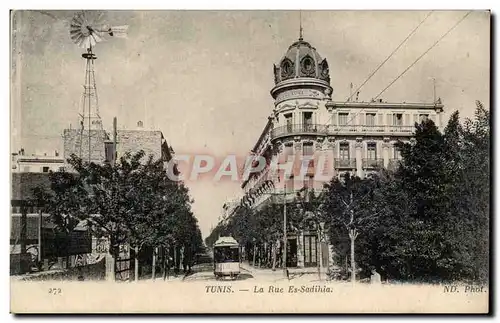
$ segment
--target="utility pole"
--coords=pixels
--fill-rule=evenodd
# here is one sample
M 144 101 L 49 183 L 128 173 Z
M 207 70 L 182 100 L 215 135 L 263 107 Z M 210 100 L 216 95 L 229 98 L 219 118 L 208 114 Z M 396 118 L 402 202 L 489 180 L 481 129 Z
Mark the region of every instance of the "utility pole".
M 358 233 L 355 226 L 354 225 L 354 210 L 352 209 L 353 201 L 353 194 L 351 189 L 350 196 L 350 202 L 349 207 L 351 208 L 350 213 L 351 214 L 350 221 L 349 236 L 351 244 L 351 277 L 351 281 L 354 286 L 355 283 L 356 276 L 355 255 L 355 241 L 358 235 Z
M 285 277 L 287 277 L 287 228 L 286 224 L 287 218 L 286 210 L 287 212 L 286 205 L 286 179 L 284 184 L 283 205 L 284 207 L 283 212 L 283 220 L 284 218 L 283 227 L 284 244 L 283 255 L 283 269 Z
M 115 254 L 109 254 L 111 253 L 115 253 L 114 246 L 110 238 L 109 245 L 109 251 L 106 257 L 106 268 L 107 280 L 113 282 L 115 281 L 116 275 L 115 270 L 116 272 L 116 261 L 115 257 L 119 255 Z M 113 169 L 113 178 L 114 176 L 114 169 L 116 164 L 116 160 L 117 152 L 116 154 L 117 140 L 117 119 L 115 116 L 113 119 L 113 139 L 112 150 L 111 165 Z
M 436 101 L 436 80 L 437 79 L 433 78 L 433 96 L 434 100 L 433 102 L 435 105 Z
M 115 116 L 113 119 L 113 151 L 112 162 L 112 166 L 115 167 L 117 154 L 116 148 L 117 150 L 117 119 Z
M 42 260 L 42 229 L 43 225 L 42 224 L 43 218 L 42 209 L 41 205 L 39 205 L 40 209 L 39 210 L 38 237 L 38 263 L 41 264 Z
M 322 252 L 321 233 L 322 227 L 321 229 L 321 225 L 319 221 L 316 221 L 317 227 L 317 248 L 318 260 L 317 258 L 318 263 L 317 267 L 318 271 L 318 276 L 320 282 L 321 280 L 321 270 L 323 257 Z

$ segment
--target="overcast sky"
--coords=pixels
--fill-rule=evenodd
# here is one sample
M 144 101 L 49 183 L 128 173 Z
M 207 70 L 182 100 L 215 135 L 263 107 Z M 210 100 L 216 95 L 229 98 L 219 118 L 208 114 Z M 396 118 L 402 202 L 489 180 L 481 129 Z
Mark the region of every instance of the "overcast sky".
M 117 116 L 119 129 L 133 129 L 139 120 L 143 121 L 146 129 L 159 129 L 178 154 L 206 153 L 222 158 L 227 154 L 246 155 L 257 140 L 274 105 L 269 92 L 273 86 L 273 63 L 277 63 L 299 33 L 299 11 L 118 11 L 107 13 L 107 22 L 112 25 L 129 25 L 128 39 L 110 39 L 96 46 L 96 80 L 98 89 L 100 114 L 107 129 L 112 126 L 112 117 Z M 84 77 L 84 61 L 81 57 L 82 50 L 73 44 L 69 36 L 69 24 L 74 12 L 62 11 L 23 12 L 17 31 L 21 41 L 20 53 L 22 60 L 19 89 L 12 97 L 12 131 L 11 150 L 16 151 L 23 146 L 27 153 L 62 151 L 62 131 L 70 125 L 76 127 Z M 489 108 L 490 17 L 488 12 L 473 12 L 454 30 L 381 96 L 385 101 L 430 102 L 434 99 L 432 78 L 436 79 L 437 96 L 443 100 L 446 116 L 457 109 L 463 117 L 472 117 L 476 100 L 480 100 Z M 329 61 L 333 99 L 343 101 L 349 94 L 349 82 L 357 87 L 399 44 L 428 15 L 426 11 L 385 12 L 381 11 L 302 11 L 303 36 Z M 435 11 L 410 39 L 361 90 L 359 99 L 367 101 L 376 95 L 461 18 L 466 12 Z M 194 202 L 194 209 L 204 236 L 217 221 L 224 201 L 241 195 L 240 183 L 203 181 L 188 183 Z

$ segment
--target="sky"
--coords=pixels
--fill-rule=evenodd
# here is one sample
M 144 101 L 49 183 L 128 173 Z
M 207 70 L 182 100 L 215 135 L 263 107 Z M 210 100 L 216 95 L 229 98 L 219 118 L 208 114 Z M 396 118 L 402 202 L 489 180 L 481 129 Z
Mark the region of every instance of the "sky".
M 177 154 L 209 154 L 221 160 L 229 153 L 244 157 L 256 142 L 274 106 L 270 91 L 274 85 L 273 67 L 299 35 L 299 11 L 106 11 L 106 22 L 111 25 L 129 25 L 127 39 L 109 39 L 97 45 L 94 51 L 98 58 L 95 69 L 100 112 L 105 128 L 111 129 L 113 116 L 117 117 L 118 129 L 134 129 L 137 121 L 143 121 L 145 129 L 160 129 Z M 62 132 L 64 128 L 77 126 L 80 100 L 83 88 L 85 62 L 81 57 L 82 49 L 73 44 L 69 36 L 69 24 L 74 11 L 29 11 L 16 13 L 19 22 L 12 34 L 18 36 L 18 46 L 13 46 L 13 52 L 19 55 L 21 63 L 13 68 L 11 100 L 11 152 L 23 147 L 27 153 L 62 151 Z M 380 97 L 386 102 L 432 102 L 434 77 L 437 96 L 443 100 L 446 118 L 457 109 L 462 118 L 473 116 L 476 100 L 480 100 L 489 109 L 490 73 L 490 12 L 477 11 L 472 13 L 409 70 Z M 349 83 L 358 87 L 424 18 L 429 11 L 302 11 L 303 35 L 329 63 L 334 100 L 343 101 L 349 96 Z M 359 100 L 368 101 L 383 89 L 465 15 L 465 11 L 435 11 L 409 40 L 371 79 L 360 91 Z M 240 183 L 228 181 L 216 182 L 206 179 L 186 182 L 194 202 L 193 209 L 205 237 L 216 224 L 225 201 L 241 196 Z

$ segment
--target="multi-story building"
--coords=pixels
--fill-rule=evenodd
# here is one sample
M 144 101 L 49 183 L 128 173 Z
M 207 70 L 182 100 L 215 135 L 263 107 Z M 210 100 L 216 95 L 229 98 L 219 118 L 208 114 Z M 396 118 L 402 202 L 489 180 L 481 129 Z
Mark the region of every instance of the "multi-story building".
M 150 130 L 144 129 L 141 121 L 138 121 L 136 129 L 124 130 L 117 129 L 117 140 L 116 155 L 118 159 L 126 153 L 136 153 L 141 150 L 145 152 L 144 162 L 149 156 L 153 156 L 154 160 L 162 159 L 166 165 L 173 157 L 174 152 L 172 148 L 167 142 L 160 130 Z M 63 134 L 64 142 L 64 158 L 65 160 L 73 154 L 80 157 L 85 161 L 89 160 L 96 163 L 102 163 L 109 160 L 112 155 L 110 151 L 112 142 L 111 137 L 103 130 L 91 130 L 89 136 L 89 131 L 81 131 L 77 129 L 65 129 Z M 178 172 L 175 164 L 174 175 Z M 89 159 L 89 151 L 91 152 Z
M 65 129 L 63 134 L 64 144 L 63 158 L 56 152 L 55 156 L 41 155 L 26 155 L 23 148 L 17 153 L 12 154 L 12 163 L 11 236 L 11 251 L 12 271 L 16 273 L 25 272 L 30 269 L 25 266 L 38 256 L 43 232 L 53 229 L 54 225 L 51 221 L 48 214 L 40 213 L 41 207 L 32 203 L 34 198 L 33 189 L 40 187 L 50 189 L 49 171 L 71 170 L 66 160 L 73 154 L 87 161 L 90 153 L 90 161 L 97 163 L 103 163 L 110 159 L 109 145 L 110 141 L 107 133 L 103 130 L 91 130 L 90 137 L 88 131 L 81 131 L 77 129 Z M 133 153 L 143 150 L 147 157 L 152 156 L 155 160 L 162 159 L 167 167 L 169 162 L 173 157 L 174 151 L 167 143 L 161 131 L 155 130 L 145 130 L 140 121 L 137 128 L 132 130 L 117 130 L 117 159 L 128 152 Z M 91 244 L 91 251 L 80 246 L 72 249 L 71 266 L 79 262 L 86 263 L 90 261 L 100 260 L 102 255 L 106 253 L 106 242 L 102 245 L 102 240 L 94 237 Z M 72 235 L 88 233 L 83 221 Z M 173 174 L 178 175 L 177 165 L 173 163 Z M 49 248 L 42 248 L 44 255 Z
M 12 153 L 12 157 L 11 164 L 12 172 L 22 172 L 47 173 L 50 171 L 56 171 L 60 170 L 64 168 L 64 160 L 56 150 L 53 155 L 48 155 L 47 153 L 41 154 L 35 154 L 27 155 L 22 147 L 17 153 Z
M 394 144 L 399 140 L 409 141 L 414 132 L 414 123 L 429 117 L 441 128 L 443 107 L 440 100 L 432 103 L 390 103 L 380 100 L 360 103 L 356 100 L 338 101 L 332 100 L 333 89 L 330 84 L 330 73 L 327 60 L 321 57 L 315 48 L 301 38 L 289 46 L 285 54 L 274 68 L 275 85 L 270 92 L 274 100 L 274 108 L 259 138 L 251 151 L 257 157 L 264 157 L 267 162 L 266 166 L 261 172 L 253 173 L 242 185 L 245 195 L 242 202 L 257 208 L 267 202 L 282 203 L 294 199 L 298 190 L 305 189 L 321 190 L 324 182 L 317 180 L 316 174 L 326 175 L 327 180 L 346 172 L 363 177 L 381 167 L 392 167 L 401 156 Z M 303 231 L 298 234 L 288 233 L 289 257 L 295 261 L 287 261 L 290 267 L 317 266 L 321 254 L 323 267 L 332 261 L 330 248 L 326 244 L 326 240 L 320 244 L 315 231 Z M 273 171 L 271 160 L 277 160 L 281 163 L 292 160 L 293 155 L 296 161 L 306 158 L 313 159 L 305 165 L 299 162 L 300 167 L 294 167 L 287 177 L 284 170 Z

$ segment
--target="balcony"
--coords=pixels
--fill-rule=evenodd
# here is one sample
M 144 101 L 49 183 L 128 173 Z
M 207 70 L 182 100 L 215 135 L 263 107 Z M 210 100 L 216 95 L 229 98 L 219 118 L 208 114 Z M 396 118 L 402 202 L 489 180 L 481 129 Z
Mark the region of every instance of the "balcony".
M 271 138 L 274 139 L 280 137 L 289 135 L 312 134 L 328 134 L 327 126 L 323 124 L 291 124 L 274 128 L 271 133 Z
M 271 139 L 278 139 L 276 138 L 292 135 L 340 135 L 381 135 L 404 136 L 411 136 L 414 130 L 414 126 L 402 125 L 337 125 L 313 124 L 289 124 L 291 125 L 280 126 L 271 130 Z
M 335 158 L 335 168 L 338 169 L 355 169 L 356 167 L 356 160 L 355 158 L 347 159 L 343 159 Z
M 362 161 L 362 165 L 363 169 L 377 169 L 382 168 L 384 167 L 384 163 L 383 159 L 363 159 Z
M 403 133 L 412 134 L 414 130 L 414 126 L 393 125 L 392 125 L 388 126 L 385 127 L 387 128 L 386 132 L 393 133 Z

